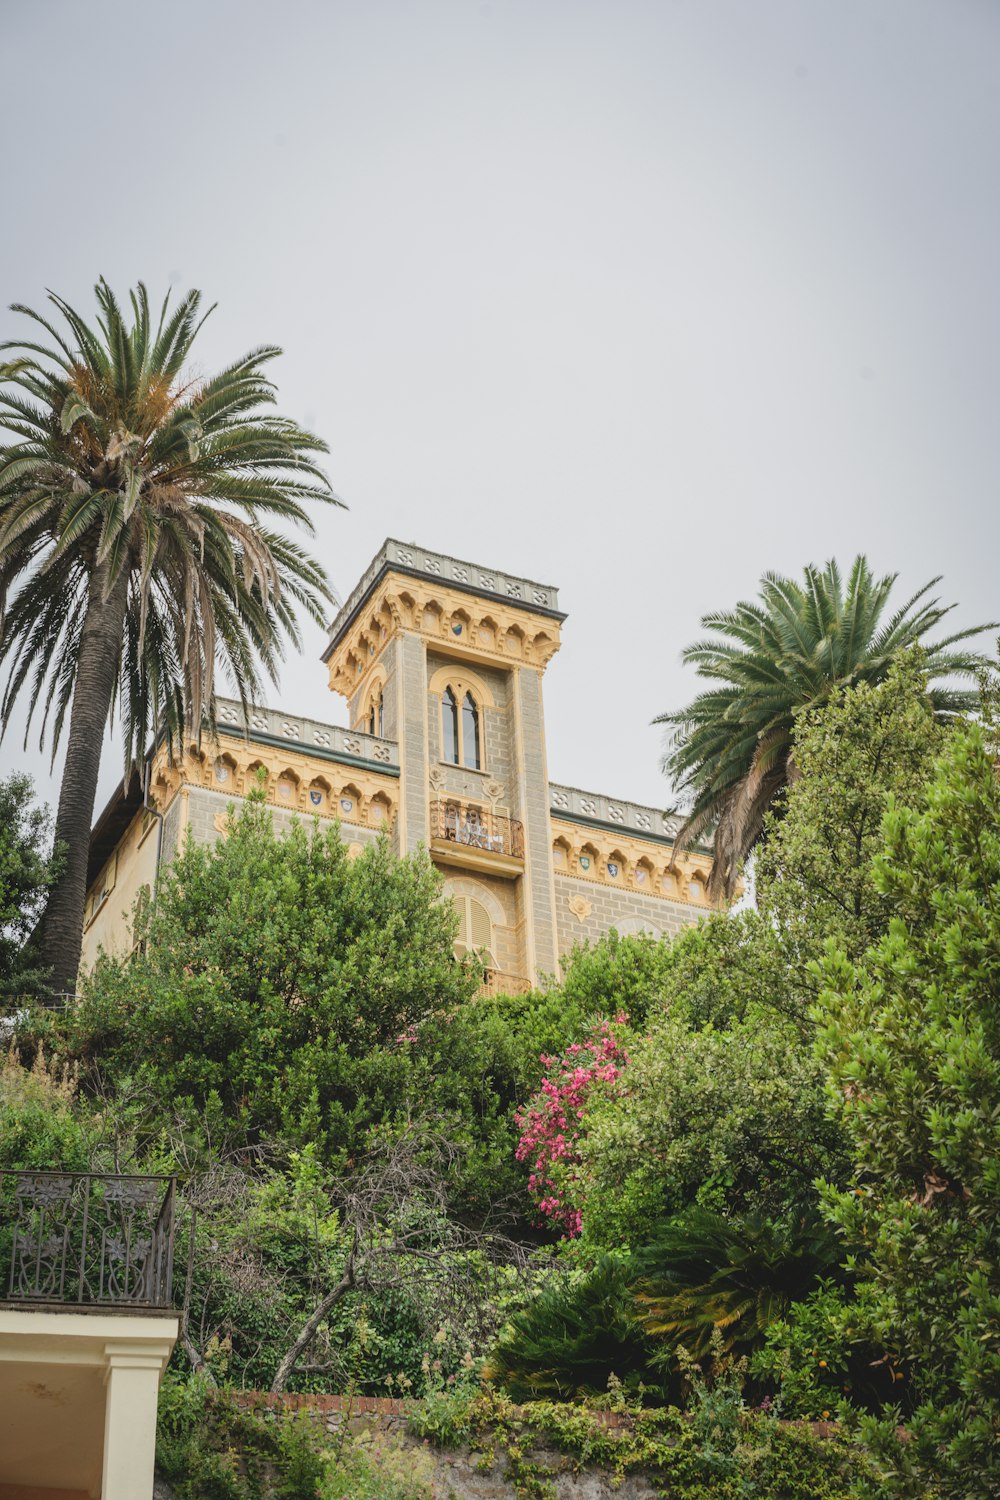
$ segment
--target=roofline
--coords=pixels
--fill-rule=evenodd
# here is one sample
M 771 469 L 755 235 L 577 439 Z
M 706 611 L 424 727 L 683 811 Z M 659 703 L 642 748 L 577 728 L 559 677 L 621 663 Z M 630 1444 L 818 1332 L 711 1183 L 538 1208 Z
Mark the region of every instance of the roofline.
M 389 572 L 393 572 L 418 579 L 433 579 L 431 575 L 417 568 L 386 558 L 370 582 L 346 612 L 341 612 L 334 620 L 329 641 L 320 658 L 326 664 L 374 591 Z M 503 597 L 452 578 L 438 580 L 449 588 L 482 599 L 494 599 L 505 606 L 555 620 L 561 624 L 567 617 L 566 613 L 526 601 Z M 395 538 L 387 537 L 361 575 L 363 579 L 389 545 L 408 546 Z M 541 584 L 538 586 L 555 593 L 555 586 Z

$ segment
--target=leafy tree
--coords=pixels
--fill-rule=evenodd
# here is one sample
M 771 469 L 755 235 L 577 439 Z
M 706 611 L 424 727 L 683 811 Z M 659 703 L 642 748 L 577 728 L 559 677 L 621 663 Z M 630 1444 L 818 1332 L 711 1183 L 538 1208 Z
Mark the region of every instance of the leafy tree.
M 671 963 L 672 946 L 647 934 L 620 935 L 613 930 L 591 944 L 577 944 L 563 961 L 564 976 L 560 984 L 552 986 L 550 992 L 559 994 L 563 1008 L 572 1007 L 582 1018 L 611 1017 L 624 1010 L 635 1024 L 641 1024 L 650 1008 L 658 1004 Z
M 948 1497 L 991 1496 L 1000 1492 L 1000 914 L 1000 793 L 995 756 L 995 727 L 967 726 L 949 740 L 921 807 L 907 809 L 890 797 L 884 820 L 885 850 L 875 864 L 874 885 L 893 911 L 888 930 L 871 951 L 855 963 L 841 950 L 824 961 L 819 1050 L 830 1075 L 830 1100 L 851 1140 L 858 1178 L 850 1191 L 831 1184 L 825 1194 L 829 1214 L 852 1247 L 860 1285 L 851 1321 L 882 1348 L 915 1388 L 916 1408 L 907 1419 L 911 1442 L 898 1444 L 893 1420 L 870 1430 L 891 1470 L 887 1493 L 913 1494 L 921 1483 Z
M 913 806 L 922 800 L 947 732 L 933 714 L 919 652 L 893 661 L 883 682 L 862 682 L 835 693 L 822 707 L 801 713 L 796 719 L 794 749 L 799 775 L 782 796 L 780 818 L 775 811 L 767 816 L 769 836 L 757 859 L 757 903 L 778 930 L 783 961 L 795 965 L 794 984 L 800 994 L 813 992 L 816 984 L 806 968 L 832 937 L 851 955 L 859 955 L 884 933 L 893 911 L 890 899 L 872 882 L 873 863 L 883 850 L 882 818 L 890 797 L 899 805 Z
M 88 980 L 73 1020 L 73 1044 L 90 1068 L 91 1087 L 101 1077 L 120 1089 L 130 1077 L 142 1083 L 161 1112 L 186 1099 L 196 1113 L 218 1100 L 231 1124 L 253 1142 L 277 1138 L 293 1144 L 315 1142 L 328 1159 L 357 1150 L 371 1126 L 428 1108 L 428 1069 L 414 1058 L 415 1026 L 435 1011 L 453 1012 L 474 993 L 479 978 L 474 961 L 456 962 L 452 950 L 456 921 L 452 906 L 440 900 L 441 880 L 425 855 L 396 859 L 383 837 L 352 860 L 335 828 L 308 830 L 296 821 L 286 836 L 275 833 L 268 808 L 255 793 L 238 813 L 231 808 L 225 836 L 212 847 L 191 842 L 161 880 L 156 903 L 142 920 L 147 952 L 129 962 L 103 957 Z
M 769 1216 L 806 1211 L 816 1202 L 812 1181 L 821 1172 L 841 1181 L 845 1164 L 841 1131 L 825 1117 L 821 1072 L 795 1023 L 756 1008 L 725 1029 L 692 1029 L 672 1011 L 652 1023 L 646 1035 L 623 1039 L 629 1062 L 614 1086 L 597 1085 L 588 1097 L 577 1148 L 580 1163 L 577 1189 L 584 1241 L 605 1248 L 638 1245 L 654 1237 L 665 1220 L 696 1204 L 726 1212 Z
M 310 528 L 303 501 L 337 502 L 315 458 L 326 446 L 294 422 L 266 411 L 276 397 L 264 367 L 281 351 L 268 345 L 254 350 L 209 379 L 194 380 L 181 374 L 203 321 L 200 292 L 190 291 L 172 312 L 167 298 L 157 321 L 141 283 L 132 294 L 129 322 L 103 278 L 95 288 L 100 312 L 96 331 L 60 297 L 49 294 L 63 329 L 28 307 L 14 306 L 45 331 L 47 345 L 25 338 L 0 345 L 16 357 L 0 367 L 0 422 L 16 439 L 0 448 L 0 627 L 0 660 L 10 664 L 1 713 L 26 689 L 31 713 L 43 701 L 42 739 L 50 727 L 55 750 L 69 710 L 68 745 L 54 833 L 66 857 L 46 910 L 41 954 L 57 991 L 75 988 L 82 935 L 87 854 L 104 732 L 116 697 L 121 704 L 127 770 L 141 761 L 151 731 L 165 731 L 171 744 L 214 720 L 215 664 L 223 662 L 244 701 L 259 688 L 258 661 L 273 679 L 284 636 L 298 644 L 295 611 L 301 605 L 320 624 L 331 593 L 321 566 L 272 526 L 285 521 Z
M 582 1015 L 577 1002 L 560 989 L 517 996 L 479 996 L 453 1010 L 436 1010 L 414 1028 L 413 1041 L 406 1044 L 414 1074 L 420 1079 L 414 1091 L 447 1120 L 451 1138 L 465 1147 L 455 1190 L 465 1212 L 482 1222 L 501 1210 L 525 1214 L 525 1173 L 515 1158 L 520 1133 L 516 1112 L 542 1083 L 545 1056 L 561 1053 L 567 1044 L 583 1034 L 589 1007 Z
M 672 738 L 663 765 L 678 791 L 691 793 L 694 803 L 676 838 L 677 851 L 714 825 L 713 894 L 733 896 L 743 861 L 765 834 L 765 816 L 799 769 L 794 750 L 796 713 L 819 705 L 849 684 L 881 681 L 897 653 L 919 643 L 925 646 L 924 666 L 929 680 L 977 674 L 984 659 L 960 645 L 990 626 L 956 632 L 931 644 L 924 639 L 951 609 L 925 597 L 939 580 L 934 579 L 885 619 L 895 573 L 876 580 L 864 556 L 857 557 L 846 584 L 835 561 L 806 568 L 803 583 L 769 572 L 761 581 L 761 602 L 741 602 L 732 610 L 706 615 L 701 624 L 714 635 L 687 648 L 683 658 L 713 685 L 680 711 L 661 715 L 655 722 L 671 726 Z M 974 694 L 935 684 L 928 693 L 936 713 L 946 718 L 973 705 Z
M 38 920 L 54 875 L 55 865 L 49 853 L 50 821 L 48 809 L 32 806 L 32 782 L 26 775 L 14 775 L 0 782 L 0 996 L 36 987 L 39 978 L 26 947 Z

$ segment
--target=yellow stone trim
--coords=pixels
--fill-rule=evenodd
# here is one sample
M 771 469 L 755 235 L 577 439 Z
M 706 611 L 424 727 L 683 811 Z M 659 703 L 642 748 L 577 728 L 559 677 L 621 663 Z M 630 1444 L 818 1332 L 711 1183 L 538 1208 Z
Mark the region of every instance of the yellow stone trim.
M 364 691 L 358 699 L 359 711 L 351 727 L 354 732 L 363 732 L 368 733 L 367 722 L 376 688 L 378 688 L 383 700 L 388 674 L 384 662 L 379 659 L 364 677 Z
M 514 857 L 495 852 L 483 851 L 448 840 L 432 838 L 430 846 L 431 857 L 435 863 L 475 870 L 502 878 L 511 878 L 523 875 L 525 862 Z
M 704 910 L 712 908 L 707 896 L 707 884 L 711 868 L 711 859 L 696 853 L 685 853 L 678 857 L 676 869 L 671 869 L 671 849 L 646 840 L 574 823 L 571 819 L 551 817 L 554 877 L 570 877 L 641 896 L 686 903 Z M 558 844 L 565 850 L 565 862 L 560 864 L 555 861 L 555 848 Z M 617 878 L 608 874 L 608 862 L 620 865 Z M 583 857 L 591 859 L 587 869 L 580 864 Z M 637 881 L 636 871 L 642 871 L 645 878 Z
M 441 698 L 446 687 L 452 686 L 460 709 L 466 691 L 471 691 L 479 707 L 496 708 L 495 699 L 488 685 L 473 671 L 458 663 L 449 663 L 439 668 L 432 674 L 427 690 Z
M 390 640 L 405 632 L 420 635 L 426 644 L 455 658 L 507 664 L 527 664 L 544 668 L 560 646 L 560 622 L 530 610 L 511 608 L 500 601 L 469 595 L 427 579 L 391 572 L 382 581 L 328 660 L 329 686 L 350 700 L 366 682 Z M 460 624 L 462 632 L 456 636 L 453 627 Z
M 391 825 L 399 806 L 399 782 L 395 777 L 314 756 L 290 746 L 266 746 L 221 732 L 216 742 L 204 741 L 200 752 L 191 746 L 173 766 L 169 765 L 164 747 L 156 754 L 151 777 L 151 802 L 163 813 L 178 790 L 199 787 L 233 800 L 242 799 L 253 789 L 258 768 L 266 774 L 265 797 L 268 804 L 290 812 L 374 828 Z M 310 788 L 324 792 L 324 803 L 316 808 L 309 799 Z M 340 808 L 341 797 L 349 799 L 354 805 L 349 813 Z M 219 780 L 215 767 L 221 763 L 228 773 L 225 780 Z M 289 784 L 292 794 L 286 798 L 279 793 L 279 784 Z M 385 812 L 380 822 L 378 813 Z

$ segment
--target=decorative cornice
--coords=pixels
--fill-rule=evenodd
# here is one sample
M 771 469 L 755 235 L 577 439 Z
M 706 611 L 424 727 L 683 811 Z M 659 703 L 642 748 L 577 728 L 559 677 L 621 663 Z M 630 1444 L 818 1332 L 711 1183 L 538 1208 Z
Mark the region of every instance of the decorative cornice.
M 425 579 L 433 584 L 445 584 L 458 591 L 551 618 L 561 623 L 566 617 L 558 608 L 558 591 L 555 587 L 434 552 L 414 544 L 407 544 L 388 538 L 376 555 L 331 625 L 329 642 L 321 658 L 326 662 L 344 637 L 368 598 L 390 571 L 414 578 Z
M 394 568 L 365 599 L 364 611 L 356 611 L 350 626 L 326 655 L 330 687 L 350 700 L 365 690 L 389 643 L 402 635 L 420 638 L 427 648 L 451 660 L 495 665 L 505 669 L 520 665 L 543 669 L 560 646 L 560 617 L 529 606 L 515 606 L 488 596 L 463 593 L 453 583 L 423 576 L 411 579 L 403 576 Z

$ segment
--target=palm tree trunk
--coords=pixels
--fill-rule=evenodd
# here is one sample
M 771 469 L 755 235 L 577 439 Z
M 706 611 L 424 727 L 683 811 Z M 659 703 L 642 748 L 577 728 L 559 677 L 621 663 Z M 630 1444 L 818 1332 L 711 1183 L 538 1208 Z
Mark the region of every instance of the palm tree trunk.
M 56 847 L 62 850 L 61 873 L 50 894 L 41 929 L 41 963 L 49 972 L 49 984 L 55 992 L 75 992 L 82 942 L 89 846 L 104 734 L 108 722 L 121 650 L 128 589 L 128 570 L 123 568 L 108 597 L 103 597 L 107 581 L 106 569 L 101 565 L 91 576 L 85 618 L 80 640 L 68 742 L 54 834 Z

